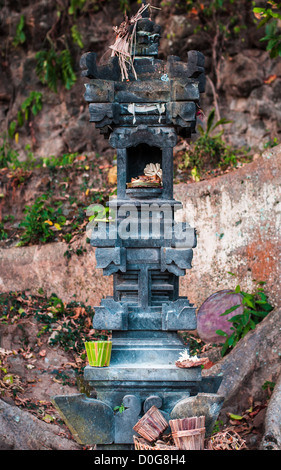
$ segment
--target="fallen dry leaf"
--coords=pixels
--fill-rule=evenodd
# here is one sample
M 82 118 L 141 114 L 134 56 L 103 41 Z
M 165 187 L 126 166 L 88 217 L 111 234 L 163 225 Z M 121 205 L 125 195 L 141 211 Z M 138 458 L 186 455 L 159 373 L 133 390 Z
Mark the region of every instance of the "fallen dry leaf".
M 109 170 L 108 175 L 108 183 L 112 185 L 117 183 L 117 166 L 114 166 Z
M 92 324 L 92 319 L 88 317 L 85 319 L 85 326 L 86 328 L 90 328 Z
M 104 165 L 100 165 L 99 168 L 100 169 L 107 169 L 112 167 L 112 165 L 108 164 Z
M 53 378 L 52 377 L 52 381 L 56 383 L 61 384 L 62 382 L 63 381 Z
M 277 75 L 275 74 L 273 75 L 271 75 L 265 80 L 264 81 L 265 84 L 270 84 L 274 82 L 277 78 Z
M 78 319 L 81 316 L 79 315 L 84 315 L 86 312 L 84 307 L 78 307 L 74 309 L 75 313 L 75 315 L 71 318 L 74 320 Z

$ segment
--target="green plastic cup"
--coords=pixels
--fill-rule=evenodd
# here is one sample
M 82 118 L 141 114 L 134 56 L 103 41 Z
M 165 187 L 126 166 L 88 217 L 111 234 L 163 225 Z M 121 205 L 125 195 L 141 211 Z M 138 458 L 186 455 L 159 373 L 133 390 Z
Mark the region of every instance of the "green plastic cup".
M 90 366 L 95 367 L 106 367 L 110 364 L 112 345 L 112 341 L 94 341 L 90 342 L 85 342 L 85 346 L 88 359 Z

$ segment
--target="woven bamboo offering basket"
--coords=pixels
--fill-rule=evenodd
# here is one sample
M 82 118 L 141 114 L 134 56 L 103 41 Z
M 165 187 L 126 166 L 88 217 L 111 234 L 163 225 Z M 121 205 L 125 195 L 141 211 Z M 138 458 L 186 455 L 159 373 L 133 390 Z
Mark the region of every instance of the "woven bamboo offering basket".
M 174 451 L 172 450 L 177 450 L 179 449 L 175 446 L 157 442 L 153 445 L 147 441 L 143 438 L 140 438 L 136 436 L 133 436 L 135 450 L 156 450 L 154 451 L 161 450 L 167 450 Z
M 160 435 L 167 429 L 169 425 L 165 419 L 162 414 L 156 407 L 157 406 L 152 406 L 147 412 L 136 424 L 133 428 L 137 433 L 145 439 L 150 442 L 156 441 Z
M 173 439 L 176 446 L 181 450 L 204 450 L 205 430 L 205 415 L 200 417 L 196 417 L 180 419 L 170 420 L 169 423 L 171 428 L 172 434 Z

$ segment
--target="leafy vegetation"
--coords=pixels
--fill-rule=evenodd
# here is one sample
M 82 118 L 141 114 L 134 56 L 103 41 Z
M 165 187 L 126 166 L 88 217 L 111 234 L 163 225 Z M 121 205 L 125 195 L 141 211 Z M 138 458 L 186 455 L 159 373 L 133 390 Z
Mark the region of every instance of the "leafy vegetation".
M 195 181 L 199 181 L 203 168 L 208 166 L 227 168 L 228 166 L 232 166 L 236 167 L 238 162 L 238 158 L 242 156 L 241 150 L 238 150 L 227 144 L 222 138 L 224 131 L 223 126 L 232 122 L 223 118 L 215 122 L 215 108 L 209 114 L 206 125 L 206 129 L 205 131 L 201 125 L 198 125 L 198 129 L 200 134 L 199 138 L 192 145 L 190 149 L 185 153 L 184 158 L 183 167 L 187 168 L 191 168 L 191 176 Z M 222 128 L 218 133 L 214 134 L 214 132 L 218 127 Z
M 66 153 L 58 157 L 52 156 L 42 159 L 36 159 L 27 145 L 26 149 L 27 155 L 24 161 L 19 158 L 19 154 L 12 149 L 10 140 L 5 136 L 0 148 L 0 163 L 5 181 L 3 193 L 0 193 L 0 201 L 4 207 L 1 229 L 1 240 L 3 247 L 16 243 L 20 246 L 41 243 L 47 243 L 57 240 L 68 243 L 65 254 L 67 260 L 73 255 L 79 256 L 84 254 L 84 248 L 74 248 L 70 245 L 77 236 L 81 237 L 86 231 L 88 220 L 86 212 L 88 206 L 94 204 L 105 204 L 108 198 L 112 193 L 112 187 L 105 184 L 107 172 L 103 173 L 103 165 L 99 165 L 100 156 L 89 157 L 78 153 Z M 30 177 L 36 181 L 38 176 L 43 178 L 44 183 L 35 196 L 33 203 L 25 207 L 23 215 L 17 214 L 16 220 L 12 220 L 12 215 L 9 214 L 5 203 L 10 196 L 15 197 L 19 187 L 25 184 Z M 105 165 L 106 169 L 111 165 Z
M 239 39 L 243 42 L 244 38 L 242 33 L 247 30 L 247 23 L 251 21 L 251 13 L 252 2 L 240 2 L 238 10 L 237 5 L 237 0 L 211 0 L 203 2 L 200 0 L 180 0 L 176 2 L 166 1 L 161 2 L 161 7 L 174 7 L 176 13 L 181 13 L 186 14 L 191 18 L 197 18 L 198 21 L 194 27 L 194 33 L 198 33 L 202 34 L 212 43 L 215 37 L 218 50 L 222 50 L 225 42 L 233 38 Z
M 0 222 L 0 241 L 4 240 L 8 238 L 8 234 L 4 229 L 4 223 L 2 222 Z
M 82 49 L 84 46 L 81 34 L 80 33 L 78 30 L 77 25 L 73 25 L 71 28 L 71 33 L 74 44 L 75 43 Z
M 24 31 L 25 25 L 25 16 L 23 15 L 21 15 L 20 20 L 17 26 L 16 30 L 16 34 L 13 40 L 12 44 L 16 47 L 25 43 L 26 39 L 26 35 Z
M 50 197 L 48 194 L 43 194 L 42 196 L 38 197 L 33 205 L 26 207 L 24 212 L 25 216 L 23 220 L 20 224 L 24 231 L 20 238 L 20 246 L 26 245 L 28 244 L 41 242 L 42 244 L 55 238 L 56 232 L 61 230 L 61 226 L 65 224 L 66 219 L 62 214 L 62 202 L 47 203 Z
M 251 330 L 255 329 L 256 325 L 262 321 L 273 309 L 273 307 L 269 302 L 266 294 L 261 286 L 265 283 L 260 281 L 256 290 L 252 293 L 247 293 L 242 291 L 239 285 L 235 288 L 235 293 L 240 293 L 242 296 L 242 304 L 244 307 L 243 313 L 233 316 L 228 320 L 232 325 L 231 330 L 234 331 L 230 335 L 220 329 L 215 332 L 226 339 L 221 351 L 221 355 L 223 356 L 233 349 L 240 339 L 241 339 Z M 236 305 L 225 311 L 222 316 L 228 315 L 238 309 L 241 305 Z
M 52 156 L 45 158 L 43 158 L 43 165 L 51 169 L 62 167 L 66 167 L 73 164 L 78 155 L 78 153 L 67 153 L 60 156 L 56 157 L 52 155 Z
M 12 397 L 17 405 L 25 408 L 47 423 L 56 420 L 53 410 L 48 402 L 31 400 L 23 397 L 27 383 L 22 381 L 21 377 L 9 371 L 9 356 L 17 356 L 19 361 L 22 359 L 26 368 L 30 369 L 35 367 L 32 363 L 44 358 L 48 349 L 54 347 L 67 352 L 72 370 L 69 375 L 69 369 L 60 368 L 52 372 L 52 380 L 63 385 L 76 386 L 83 393 L 90 394 L 91 389 L 83 380 L 83 372 L 86 362 L 85 342 L 97 339 L 107 339 L 111 336 L 109 331 L 95 331 L 92 327 L 94 312 L 91 306 L 75 300 L 68 302 L 64 302 L 54 293 L 48 296 L 44 294 L 43 289 L 38 289 L 38 295 L 31 295 L 25 292 L 10 292 L 0 294 L 0 325 L 17 325 L 18 330 L 22 332 L 19 349 L 10 351 L 0 348 L 0 397 Z M 30 344 L 28 336 L 24 334 L 26 322 L 37 327 L 38 334 L 34 344 Z M 27 360 L 32 362 L 27 364 Z
M 68 10 L 68 14 L 76 16 L 80 10 L 81 11 L 83 9 L 86 3 L 86 0 L 70 0 L 70 4 Z
M 120 406 L 115 406 L 113 409 L 113 410 L 116 414 L 117 412 L 121 414 L 125 411 L 126 408 L 125 407 L 123 403 L 122 402 Z
M 42 103 L 42 92 L 31 91 L 28 97 L 24 101 L 21 105 L 19 109 L 17 115 L 17 121 L 11 121 L 8 132 L 10 138 L 13 138 L 18 127 L 22 127 L 24 124 L 24 122 L 28 122 L 30 119 L 30 115 L 36 116 L 42 108 L 43 104 Z
M 267 45 L 266 49 L 270 52 L 270 57 L 274 59 L 281 56 L 281 30 L 280 26 L 281 16 L 281 3 L 270 0 L 272 1 L 267 1 L 268 7 L 254 7 L 253 11 L 255 15 L 260 21 L 258 26 L 259 28 L 265 25 L 265 36 L 260 41 L 266 41 Z
M 24 292 L 21 293 L 15 292 L 0 294 L 0 324 L 14 324 L 33 314 L 35 320 L 39 323 L 40 327 L 37 337 L 41 339 L 43 335 L 48 338 L 48 344 L 51 346 L 59 346 L 66 351 L 71 351 L 79 355 L 85 353 L 84 342 L 96 339 L 108 339 L 110 332 L 106 331 L 96 331 L 92 329 L 92 320 L 94 316 L 94 311 L 92 307 L 81 302 L 74 301 L 68 302 L 64 302 L 54 293 L 48 296 L 40 289 L 37 295 L 30 295 Z
M 17 151 L 12 148 L 10 143 L 6 134 L 4 134 L 1 139 L 2 141 L 0 144 L 0 169 L 9 167 L 15 165 L 19 162 L 19 158 L 18 160 L 19 155 Z
M 36 68 L 36 72 L 38 76 L 42 83 L 47 85 L 51 90 L 57 93 L 59 80 L 65 87 L 68 90 L 73 86 L 76 81 L 76 75 L 73 69 L 73 60 L 70 52 L 67 48 L 59 52 L 57 52 L 52 46 L 50 49 L 46 50 L 39 51 L 36 55 L 37 63 Z

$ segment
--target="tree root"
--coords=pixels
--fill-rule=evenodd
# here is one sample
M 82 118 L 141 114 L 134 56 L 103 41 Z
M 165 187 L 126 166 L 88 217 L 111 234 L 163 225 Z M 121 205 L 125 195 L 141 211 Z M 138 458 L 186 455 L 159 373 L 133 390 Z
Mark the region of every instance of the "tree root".
M 279 354 L 281 347 L 281 313 L 280 309 L 275 309 L 253 330 L 246 335 L 235 347 L 228 355 L 223 358 L 210 369 L 203 371 L 203 376 L 222 375 L 223 379 L 220 387 L 218 393 L 226 398 L 221 414 L 222 418 L 228 412 L 239 414 L 249 407 L 249 400 L 264 400 L 266 393 L 263 386 L 267 381 L 276 383 L 274 391 L 270 399 L 264 424 L 264 429 L 262 445 L 264 449 L 281 449 L 281 358 Z
M 262 441 L 260 446 L 261 450 L 281 450 L 281 375 L 280 375 L 276 384 L 268 405 L 264 423 L 264 432 Z
M 70 439 L 61 436 L 62 430 L 59 426 L 43 422 L 28 412 L 23 411 L 16 406 L 12 406 L 0 399 L 0 427 L 1 431 L 0 436 L 0 450 L 81 450 L 82 447 Z

